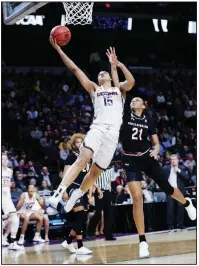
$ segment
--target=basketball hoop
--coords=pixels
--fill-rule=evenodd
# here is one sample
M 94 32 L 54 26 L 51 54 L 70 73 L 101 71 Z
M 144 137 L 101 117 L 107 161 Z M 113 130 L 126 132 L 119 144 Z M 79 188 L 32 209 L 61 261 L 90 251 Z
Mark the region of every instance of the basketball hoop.
M 75 24 L 73 25 L 81 24 L 79 25 L 91 24 L 92 22 L 92 14 L 94 2 L 63 2 L 63 5 L 66 13 L 65 18 L 62 22 L 63 25 L 70 24 Z

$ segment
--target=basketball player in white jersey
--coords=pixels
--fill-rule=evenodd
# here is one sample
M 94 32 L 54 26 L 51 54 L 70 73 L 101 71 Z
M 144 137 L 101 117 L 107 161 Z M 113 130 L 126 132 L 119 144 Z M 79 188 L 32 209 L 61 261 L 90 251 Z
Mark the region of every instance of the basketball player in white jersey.
M 34 185 L 29 185 L 28 188 L 28 192 L 25 192 L 21 194 L 19 201 L 16 207 L 20 216 L 20 220 L 24 221 L 23 222 L 20 238 L 18 242 L 19 245 L 23 245 L 24 241 L 25 233 L 27 229 L 29 221 L 32 220 L 37 221 L 36 228 L 36 232 L 33 241 L 43 243 L 45 242 L 45 240 L 41 238 L 40 234 L 43 223 L 43 217 L 40 211 L 34 211 L 37 210 L 37 201 L 44 210 L 45 206 L 45 202 L 42 202 L 39 196 L 35 191 L 36 191 Z
M 99 176 L 109 165 L 112 159 L 118 143 L 119 134 L 123 116 L 124 99 L 123 94 L 127 91 L 131 90 L 134 85 L 135 81 L 132 75 L 126 67 L 122 64 L 119 65 L 126 79 L 124 82 L 118 83 L 118 87 L 112 87 L 111 82 L 117 72 L 117 68 L 112 61 L 112 55 L 115 50 L 111 50 L 107 55 L 111 64 L 111 71 L 112 77 L 105 71 L 101 71 L 98 75 L 98 85 L 90 80 L 61 49 L 61 47 L 56 44 L 56 40 L 50 37 L 50 43 L 56 50 L 65 64 L 76 76 L 82 85 L 89 93 L 93 103 L 94 109 L 94 119 L 89 131 L 86 136 L 81 149 L 80 154 L 76 161 L 69 168 L 65 174 L 60 185 L 54 194 L 49 200 L 49 202 L 52 206 L 56 207 L 66 189 L 76 178 L 79 174 L 86 166 L 90 159 L 93 158 L 93 163 L 89 171 L 85 177 L 79 189 L 74 191 L 65 207 L 65 211 L 68 212 L 72 209 L 77 199 L 83 196 L 88 189 L 92 186 Z
M 16 238 L 16 236 L 18 231 L 19 225 L 19 219 L 17 214 L 16 209 L 11 198 L 10 186 L 11 178 L 13 174 L 13 172 L 10 168 L 6 167 L 8 166 L 8 159 L 7 155 L 3 154 L 2 155 L 2 207 L 3 213 L 9 215 L 11 222 L 11 238 L 9 248 L 11 250 L 17 250 L 21 248 L 17 245 Z

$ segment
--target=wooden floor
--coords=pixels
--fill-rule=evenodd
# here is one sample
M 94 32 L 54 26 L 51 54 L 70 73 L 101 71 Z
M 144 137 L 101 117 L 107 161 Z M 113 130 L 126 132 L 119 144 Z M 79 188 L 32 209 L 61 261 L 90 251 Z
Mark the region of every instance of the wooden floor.
M 93 251 L 93 255 L 78 255 L 72 254 L 72 255 L 59 244 L 54 245 L 44 244 L 37 245 L 30 247 L 26 247 L 19 251 L 9 251 L 5 248 L 2 249 L 2 264 L 196 264 L 196 230 L 181 232 L 171 233 L 147 234 L 147 240 L 149 244 L 150 252 L 150 258 L 140 260 L 138 256 L 138 236 L 132 236 L 120 237 L 115 241 L 104 241 L 103 239 L 99 240 L 85 242 L 85 246 L 89 248 Z

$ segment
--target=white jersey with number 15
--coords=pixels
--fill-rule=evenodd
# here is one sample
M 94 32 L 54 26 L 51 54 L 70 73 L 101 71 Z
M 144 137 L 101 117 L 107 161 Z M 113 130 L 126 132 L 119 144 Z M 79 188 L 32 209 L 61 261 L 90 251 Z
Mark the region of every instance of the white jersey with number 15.
M 112 127 L 116 130 L 120 130 L 121 124 L 122 124 L 124 105 L 125 100 L 119 88 L 115 87 L 111 87 L 108 89 L 104 89 L 103 86 L 98 87 L 94 93 L 93 91 L 91 98 L 93 103 L 94 109 L 94 115 L 93 124 L 96 125 L 103 125 L 107 126 L 108 125 Z

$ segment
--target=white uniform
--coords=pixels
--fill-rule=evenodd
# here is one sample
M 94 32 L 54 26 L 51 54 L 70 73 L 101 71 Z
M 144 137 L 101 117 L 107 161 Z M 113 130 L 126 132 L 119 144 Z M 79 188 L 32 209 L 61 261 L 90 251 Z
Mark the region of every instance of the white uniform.
M 20 210 L 19 209 L 18 214 L 24 214 L 28 217 L 30 217 L 31 214 L 36 212 L 37 201 L 35 193 L 33 195 L 31 199 L 29 198 L 28 193 L 28 192 L 23 193 L 25 194 L 24 203 Z
M 16 212 L 16 209 L 11 198 L 10 184 L 12 175 L 12 171 L 11 169 L 7 167 L 6 169 L 2 167 L 2 209 L 5 214 Z
M 91 98 L 93 103 L 94 109 L 94 119 L 89 131 L 86 136 L 84 141 L 83 146 L 91 149 L 94 153 L 93 158 L 93 162 L 100 168 L 104 170 L 108 167 L 112 159 L 118 143 L 120 128 L 122 123 L 123 115 L 124 104 L 125 100 L 119 88 L 115 87 L 112 87 L 108 89 L 104 89 L 103 86 L 97 88 L 95 92 L 92 93 Z

